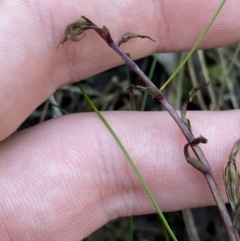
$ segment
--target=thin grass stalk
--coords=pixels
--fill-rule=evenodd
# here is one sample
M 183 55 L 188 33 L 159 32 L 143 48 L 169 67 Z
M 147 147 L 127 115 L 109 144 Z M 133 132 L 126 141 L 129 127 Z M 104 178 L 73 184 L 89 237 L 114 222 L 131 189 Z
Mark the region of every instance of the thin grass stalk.
M 156 210 L 160 218 L 167 230 L 168 230 L 169 234 L 174 241 L 178 241 L 174 234 L 167 222 L 159 206 L 158 205 L 156 200 L 147 185 L 144 179 L 136 166 L 134 162 L 125 148 L 116 134 L 107 121 L 101 113 L 96 107 L 92 101 L 89 97 L 84 89 L 80 83 L 78 83 L 78 85 L 84 97 L 87 101 L 91 107 L 109 131 L 115 140 L 125 156 L 129 162 L 142 185 L 148 195 Z
M 188 60 L 192 55 L 195 50 L 197 50 L 197 49 L 199 45 L 202 41 L 206 34 L 209 30 L 216 18 L 220 12 L 226 1 L 227 0 L 223 0 L 212 18 L 207 26 L 201 34 L 200 36 L 190 51 L 185 58 L 180 64 L 171 76 L 164 84 L 160 89 L 161 90 L 163 90 L 171 81 L 178 73 L 182 67 L 186 64 Z
M 150 70 L 148 77 L 150 79 L 152 79 L 156 66 L 157 62 L 158 58 L 157 60 L 157 55 L 155 55 L 157 54 L 153 55 L 153 59 Z M 141 107 L 141 111 L 144 111 L 145 109 L 148 95 L 149 94 L 145 93 L 144 94 Z

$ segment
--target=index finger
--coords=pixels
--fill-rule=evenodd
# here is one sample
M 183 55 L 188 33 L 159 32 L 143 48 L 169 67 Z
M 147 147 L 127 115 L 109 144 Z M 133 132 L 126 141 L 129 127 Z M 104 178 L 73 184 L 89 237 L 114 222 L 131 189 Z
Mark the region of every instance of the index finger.
M 156 51 L 164 52 L 185 50 L 190 49 L 210 20 L 220 3 L 216 0 L 209 2 L 198 0 L 190 3 L 186 1 L 146 1 L 142 0 L 120 1 L 111 2 L 104 0 L 92 3 L 84 0 L 76 1 L 50 1 L 18 1 L 2 1 L 0 11 L 0 29 L 1 33 L 0 46 L 1 55 L 0 59 L 1 75 L 0 101 L 1 105 L 0 112 L 0 141 L 11 134 L 27 117 L 35 108 L 49 97 L 56 89 L 65 84 L 86 78 L 122 63 L 121 59 L 94 33 L 90 31 L 80 43 L 67 43 L 56 52 L 56 46 L 62 38 L 66 26 L 81 15 L 87 16 L 100 26 L 106 25 L 117 42 L 125 32 L 134 32 L 151 36 L 158 44 L 146 43 L 147 40 L 133 40 L 124 46 L 124 50 L 131 53 L 131 57 L 135 59 L 148 55 Z M 240 21 L 238 21 L 240 14 L 240 3 L 236 0 L 228 0 L 222 11 L 201 45 L 202 49 L 229 44 L 240 40 L 240 32 L 235 30 L 240 28 Z

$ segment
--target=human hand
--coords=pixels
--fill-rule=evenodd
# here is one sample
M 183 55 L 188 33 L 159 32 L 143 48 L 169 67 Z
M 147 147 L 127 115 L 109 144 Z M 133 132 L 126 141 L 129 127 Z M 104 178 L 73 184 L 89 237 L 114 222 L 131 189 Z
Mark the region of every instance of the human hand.
M 111 136 L 94 113 L 71 115 L 49 121 L 16 134 L 1 142 L 0 149 L 0 159 L 1 221 L 0 234 L 2 238 L 16 240 L 80 240 L 105 223 L 116 217 L 154 212 L 153 207 L 131 168 Z M 62 37 L 66 26 L 80 16 L 85 15 L 100 26 L 107 25 L 113 38 L 117 40 L 125 33 L 130 31 L 151 36 L 159 44 L 148 44 L 144 41 L 130 41 L 123 49 L 131 52 L 132 58 L 139 58 L 157 51 L 173 51 L 190 49 L 211 18 L 218 6 L 220 1 L 209 2 L 204 6 L 203 1 L 197 0 L 191 3 L 180 1 L 139 1 L 112 1 L 102 0 L 93 4 L 83 0 L 74 2 L 62 1 L 14 1 L 2 1 L 0 7 L 1 86 L 0 91 L 0 140 L 9 136 L 36 107 L 45 100 L 60 86 L 85 78 L 122 63 L 120 58 L 92 31 L 87 32 L 87 36 L 79 43 L 67 42 L 57 50 L 55 49 Z M 161 112 L 140 113 L 136 112 L 109 112 L 104 115 L 121 139 L 156 197 L 162 210 L 166 211 L 213 204 L 213 199 L 204 178 L 186 162 L 183 153 L 183 147 L 186 141 L 181 132 L 167 113 Z M 205 135 L 210 142 L 202 148 L 209 160 L 219 186 L 223 190 L 221 170 L 233 144 L 239 137 L 240 128 L 238 119 L 239 111 L 226 112 L 188 112 L 196 136 Z M 203 48 L 226 45 L 240 40 L 240 20 L 240 3 L 235 0 L 229 0 L 201 45 Z

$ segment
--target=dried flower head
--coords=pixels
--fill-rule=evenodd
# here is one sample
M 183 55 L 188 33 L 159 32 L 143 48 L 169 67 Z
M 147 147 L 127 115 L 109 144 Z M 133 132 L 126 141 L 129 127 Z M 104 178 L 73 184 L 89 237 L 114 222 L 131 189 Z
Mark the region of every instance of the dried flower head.
M 233 211 L 235 212 L 239 204 L 239 174 L 237 169 L 236 162 L 235 160 L 229 160 L 227 164 L 224 166 L 223 171 L 223 177 L 226 191 L 229 202 Z
M 68 40 L 77 41 L 79 41 L 81 39 L 80 34 L 82 34 L 84 30 L 82 28 L 83 26 L 87 24 L 87 20 L 81 17 L 82 18 L 79 18 L 75 21 L 67 26 L 65 32 L 65 36 L 61 41 L 58 46 L 61 44 L 62 44 Z
M 240 202 L 239 197 L 239 188 L 240 184 L 239 173 L 237 167 L 235 158 L 240 148 L 240 140 L 238 140 L 234 145 L 230 154 L 228 163 L 224 166 L 223 171 L 223 176 L 225 187 L 226 192 L 229 202 L 234 213 L 237 209 L 239 205 Z

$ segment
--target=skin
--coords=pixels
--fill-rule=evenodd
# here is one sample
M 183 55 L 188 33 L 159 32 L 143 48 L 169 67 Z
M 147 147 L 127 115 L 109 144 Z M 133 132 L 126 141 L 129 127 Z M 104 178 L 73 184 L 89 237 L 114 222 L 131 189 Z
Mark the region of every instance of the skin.
M 0 158 L 0 188 L 1 192 L 0 205 L 0 235 L 2 240 L 78 240 L 82 239 L 110 220 L 122 216 L 142 214 L 154 212 L 153 207 L 128 163 L 111 136 L 94 113 L 77 114 L 55 119 L 13 135 L 9 137 L 37 106 L 47 99 L 58 87 L 93 75 L 122 63 L 120 58 L 92 31 L 88 31 L 81 42 L 67 42 L 56 51 L 56 47 L 63 37 L 66 26 L 80 16 L 85 15 L 100 26 L 106 25 L 117 42 L 123 34 L 130 31 L 153 37 L 158 43 L 153 43 L 143 39 L 132 40 L 122 47 L 136 59 L 155 52 L 180 51 L 190 49 L 221 2 L 216 0 L 206 2 L 202 0 L 188 1 L 155 1 L 133 0 L 110 1 L 104 0 L 94 2 L 94 7 L 87 1 L 40 1 L 20 0 L 10 1 L 2 0 L 0 10 L 0 53 L 1 78 L 0 99 Z M 119 136 L 149 185 L 162 210 L 170 211 L 215 204 L 203 176 L 186 163 L 183 153 L 183 148 L 186 141 L 179 129 L 167 113 L 163 112 L 137 113 L 131 112 L 109 112 L 103 114 Z M 208 143 L 202 147 L 212 167 L 217 183 L 223 193 L 224 187 L 221 175 L 223 166 L 226 161 L 234 142 L 240 137 L 240 111 L 224 112 L 189 112 L 188 117 L 191 121 L 193 132 L 196 136 L 202 135 L 208 139 Z M 240 40 L 240 10 L 240 2 L 236 0 L 228 0 L 223 10 L 202 44 L 202 49 L 228 45 Z

